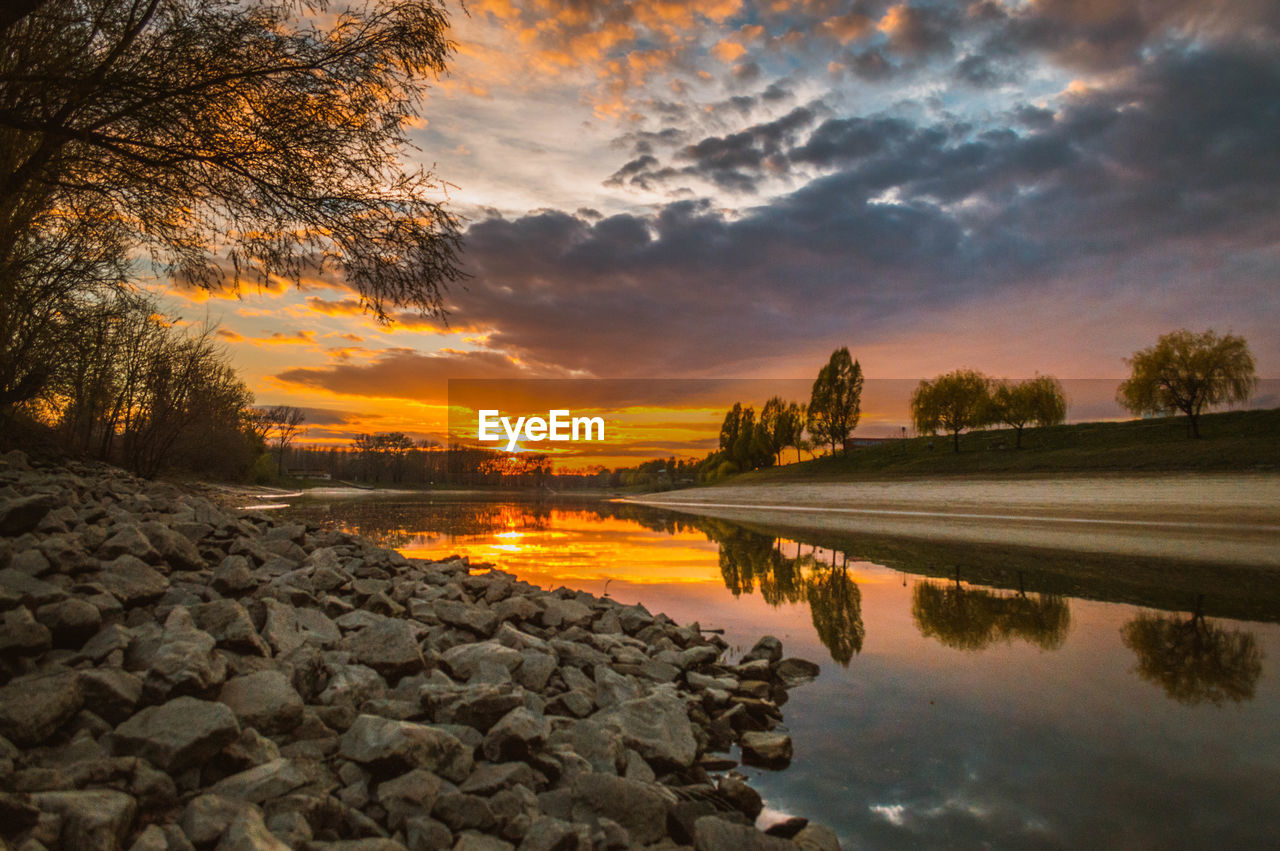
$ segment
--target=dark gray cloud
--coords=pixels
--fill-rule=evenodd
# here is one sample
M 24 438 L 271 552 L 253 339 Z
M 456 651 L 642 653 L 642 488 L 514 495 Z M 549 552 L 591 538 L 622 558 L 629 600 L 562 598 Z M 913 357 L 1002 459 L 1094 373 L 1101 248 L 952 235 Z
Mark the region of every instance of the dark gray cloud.
M 675 201 L 649 214 L 618 215 L 594 222 L 552 210 L 515 219 L 490 218 L 469 229 L 467 257 L 475 277 L 457 301 L 457 322 L 496 329 L 489 345 L 538 361 L 599 375 L 686 374 L 688 370 L 793 354 L 798 336 L 818 347 L 857 334 L 872 338 L 976 298 L 1017 298 L 1048 282 L 1078 278 L 1081 299 L 1117 284 L 1171 293 L 1159 278 L 1093 279 L 1099 269 L 1166 265 L 1191 256 L 1210 268 L 1226 268 L 1236 252 L 1266 250 L 1280 230 L 1275 199 L 1280 193 L 1280 61 L 1274 52 L 1247 43 L 1229 48 L 1170 46 L 1111 86 L 1066 95 L 1053 111 L 1026 105 L 1012 113 L 1008 127 L 949 121 L 924 123 L 899 115 L 825 118 L 807 107 L 732 134 L 711 136 L 682 148 L 670 166 L 641 157 L 621 169 L 616 179 L 655 185 L 696 175 L 723 186 L 748 190 L 777 169 L 822 174 L 786 195 L 731 214 L 702 201 Z M 1252 292 L 1262 285 L 1254 273 L 1214 281 L 1219 293 L 1202 295 L 1207 313 L 1220 316 L 1224 291 Z M 1183 275 L 1176 297 L 1201 298 Z

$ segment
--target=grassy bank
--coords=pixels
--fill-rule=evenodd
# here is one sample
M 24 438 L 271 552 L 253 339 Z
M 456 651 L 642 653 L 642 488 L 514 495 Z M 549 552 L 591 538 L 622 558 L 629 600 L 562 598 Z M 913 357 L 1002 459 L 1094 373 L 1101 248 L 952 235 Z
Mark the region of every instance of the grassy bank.
M 960 452 L 953 452 L 950 436 L 918 437 L 852 449 L 844 454 L 745 473 L 730 479 L 734 484 L 848 480 L 874 478 L 1098 472 L 1218 472 L 1280 469 L 1280 408 L 1204 415 L 1201 419 L 1201 440 L 1187 437 L 1186 418 L 1176 417 L 1117 422 L 1093 422 L 1023 430 L 1022 449 L 1015 449 L 1015 432 L 1010 429 L 990 429 L 960 435 Z

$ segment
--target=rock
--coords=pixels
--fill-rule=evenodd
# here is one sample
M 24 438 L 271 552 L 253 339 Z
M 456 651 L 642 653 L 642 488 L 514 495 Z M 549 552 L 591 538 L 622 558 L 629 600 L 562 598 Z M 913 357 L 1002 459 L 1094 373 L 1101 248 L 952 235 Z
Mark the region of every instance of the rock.
M 685 650 L 678 654 L 676 666 L 683 670 L 700 667 L 714 663 L 719 659 L 720 651 L 711 645 L 700 645 Z
M 773 673 L 785 689 L 790 689 L 809 682 L 816 678 L 821 670 L 817 664 L 798 658 L 789 658 L 779 661 L 773 668 Z
M 277 745 L 252 728 L 242 729 L 238 739 L 225 747 L 219 755 L 220 764 L 230 766 L 232 771 L 240 771 L 267 763 L 280 758 L 281 754 Z
M 90 576 L 91 581 L 97 584 L 116 598 L 127 608 L 157 600 L 169 589 L 169 582 L 162 574 L 132 555 L 121 555 Z
M 140 529 L 161 557 L 171 568 L 181 571 L 195 571 L 204 569 L 206 565 L 194 543 L 184 535 L 164 524 L 152 521 L 141 525 Z
M 145 562 L 155 563 L 161 561 L 161 557 L 150 541 L 140 530 L 137 526 L 124 526 L 101 545 L 97 551 L 98 557 L 107 560 L 114 559 L 123 555 L 128 555 Z
M 196 628 L 189 610 L 179 607 L 171 612 L 165 622 L 161 640 L 148 668 L 144 682 L 144 691 L 154 701 L 182 695 L 211 696 L 224 680 L 226 673 L 225 659 L 219 654 L 214 653 L 215 639 L 209 634 Z
M 322 612 L 316 609 L 306 608 L 295 609 L 296 621 L 305 643 L 322 648 L 328 648 L 336 646 L 342 640 L 342 633 L 336 623 Z
M 308 761 L 279 758 L 272 761 L 229 776 L 215 784 L 210 790 L 213 794 L 236 800 L 259 804 L 288 794 L 301 787 L 316 781 L 319 773 L 316 763 Z
M 490 609 L 449 600 L 437 600 L 434 604 L 434 613 L 445 624 L 468 630 L 481 636 L 487 637 L 493 635 L 499 621 L 498 616 Z
M 35 618 L 47 628 L 52 635 L 53 646 L 64 648 L 79 648 L 100 629 L 102 618 L 98 608 L 83 600 L 73 598 L 39 607 Z
M 732 776 L 726 776 L 719 779 L 716 787 L 719 794 L 737 810 L 753 821 L 759 815 L 764 807 L 761 795 L 744 782 Z
M 514 845 L 501 839 L 488 835 L 472 832 L 463 832 L 453 847 L 454 851 L 515 851 Z
M 594 818 L 607 818 L 624 827 L 632 842 L 644 845 L 658 841 L 666 835 L 667 813 L 667 800 L 654 786 L 624 779 L 610 774 L 584 773 L 574 777 L 572 783 L 572 813 L 575 821 L 588 821 Z
M 137 810 L 137 805 L 133 798 L 121 792 L 108 790 L 40 792 L 32 795 L 32 802 L 43 811 L 57 814 L 61 819 L 60 843 L 67 848 L 88 851 L 111 851 L 122 847 Z
M 266 642 L 259 635 L 246 609 L 237 601 L 230 599 L 221 599 L 191 606 L 191 615 L 196 626 L 213 637 L 217 646 L 238 653 L 265 657 L 270 656 L 270 650 Z
M 828 827 L 810 822 L 798 833 L 793 837 L 793 841 L 797 847 L 806 851 L 840 851 L 841 847 L 837 835 Z
M 169 840 L 164 831 L 159 825 L 151 824 L 146 827 L 137 837 L 131 846 L 129 846 L 130 851 L 169 851 Z
M 47 513 L 58 505 L 58 499 L 52 495 L 38 494 L 0 502 L 0 535 L 15 537 L 31 531 L 42 521 Z
M 286 655 L 304 645 L 304 637 L 298 624 L 294 606 L 272 599 L 263 599 L 262 603 L 266 612 L 265 622 L 261 632 L 262 637 L 267 640 L 277 655 Z
M 399 773 L 416 768 L 422 768 L 454 782 L 462 782 L 470 773 L 473 761 L 471 753 L 457 738 L 440 729 L 416 723 L 382 718 L 370 715 L 360 715 L 341 739 L 340 753 L 343 757 L 368 766 L 383 773 Z
M 368 700 L 380 698 L 385 695 L 387 688 L 385 681 L 371 668 L 361 665 L 340 665 L 334 671 L 325 688 L 317 698 L 322 705 L 342 705 L 357 706 Z
M 109 624 L 103 628 L 80 649 L 80 656 L 96 663 L 100 663 L 112 653 L 126 650 L 130 645 L 133 639 L 133 632 L 128 628 L 119 624 Z
M 56 585 L 10 567 L 0 571 L 0 590 L 4 591 L 24 605 L 33 608 L 56 602 L 67 597 L 66 592 Z
M 605 666 L 597 666 L 594 671 L 595 679 L 596 703 L 604 710 L 637 698 L 639 694 L 639 687 L 635 680 L 619 674 Z
M 536 716 L 527 709 L 522 706 L 513 709 L 494 724 L 485 737 L 482 746 L 486 758 L 495 762 L 511 760 L 528 760 L 546 741 L 550 728 L 546 719 L 540 716 Z
M 591 621 L 592 612 L 589 607 L 575 600 L 567 600 L 549 596 L 546 600 L 547 605 L 540 616 L 542 625 L 551 628 L 566 628 L 572 626 L 585 626 Z
M 376 787 L 376 801 L 388 812 L 388 824 L 393 830 L 401 828 L 410 817 L 422 813 L 431 813 L 441 786 L 440 778 L 428 771 L 415 769 L 393 779 L 380 784 Z
M 375 625 L 367 626 L 343 641 L 342 647 L 353 655 L 355 661 L 372 668 L 385 677 L 395 678 L 424 670 L 425 664 L 420 648 L 407 621 L 400 620 L 388 620 Z
M 225 705 L 184 696 L 169 701 L 163 705 L 147 707 L 117 727 L 112 735 L 113 749 L 117 754 L 141 756 L 163 770 L 181 769 L 202 763 L 239 737 L 240 729 L 233 712 Z
M 771 767 L 788 764 L 792 757 L 792 741 L 786 734 L 774 732 L 752 731 L 743 734 L 740 742 L 744 760 L 747 764 L 760 765 L 766 767 Z
M 487 732 L 496 722 L 513 709 L 524 703 L 524 695 L 508 682 L 507 684 L 471 684 L 461 687 L 444 688 L 429 686 L 422 690 L 421 699 L 423 708 L 436 723 L 450 723 L 463 724 L 474 728 L 482 733 Z
M 217 846 L 217 851 L 290 851 L 289 846 L 277 839 L 267 828 L 259 811 L 251 806 L 240 810 L 231 822 Z
M 118 724 L 131 715 L 142 696 L 143 684 L 142 679 L 125 670 L 116 668 L 97 668 L 84 671 L 79 675 L 86 705 L 91 707 L 96 715 L 113 724 Z
M 455 677 L 468 681 L 483 663 L 493 663 L 501 665 L 509 671 L 515 670 L 522 662 L 523 658 L 519 652 L 494 641 L 486 641 L 458 645 L 445 651 L 441 657 L 444 664 Z
M 433 817 L 438 819 L 456 833 L 467 830 L 489 831 L 496 825 L 496 819 L 488 802 L 485 798 L 456 791 L 450 791 L 441 794 L 437 799 L 431 813 Z
M 19 606 L 4 613 L 3 622 L 0 626 L 0 656 L 8 657 L 17 656 L 37 656 L 49 650 L 52 645 L 52 636 L 50 630 L 44 625 L 36 621 L 29 610 L 24 606 Z
M 267 733 L 285 733 L 297 727 L 302 720 L 304 705 L 302 698 L 293 687 L 288 677 L 278 671 L 266 670 L 233 678 L 223 685 L 218 700 L 232 709 L 241 724 L 256 728 Z
M 770 825 L 765 831 L 768 835 L 787 839 L 791 839 L 808 825 L 808 820 L 802 817 L 793 816 L 789 816 Z
M 236 595 L 250 590 L 256 586 L 257 582 L 246 558 L 241 555 L 228 555 L 214 571 L 211 583 L 215 590 L 223 594 Z
M 440 849 L 452 848 L 454 842 L 452 833 L 447 826 L 437 820 L 421 815 L 408 818 L 405 823 L 406 840 L 410 851 L 434 851 Z
M 650 695 L 624 702 L 609 710 L 603 710 L 593 717 L 601 723 L 614 728 L 620 733 L 627 746 L 634 749 L 649 762 L 666 767 L 681 768 L 691 766 L 697 755 L 697 743 L 685 704 L 669 687 L 661 687 Z
M 532 769 L 525 762 L 504 762 L 502 763 L 479 763 L 460 788 L 463 793 L 490 796 L 500 791 L 519 784 L 532 789 L 535 785 Z
M 41 743 L 79 712 L 85 701 L 78 674 L 69 671 L 50 674 L 36 674 L 12 680 L 0 689 L 0 734 L 19 746 L 31 746 Z
M 694 831 L 694 844 L 696 851 L 795 851 L 796 845 L 789 840 L 766 835 L 752 826 L 733 822 L 716 815 L 707 815 L 696 819 Z
M 180 824 L 183 832 L 192 844 L 202 847 L 211 846 L 219 840 L 242 810 L 253 808 L 248 803 L 214 794 L 206 793 L 193 798 L 186 806 L 182 814 Z

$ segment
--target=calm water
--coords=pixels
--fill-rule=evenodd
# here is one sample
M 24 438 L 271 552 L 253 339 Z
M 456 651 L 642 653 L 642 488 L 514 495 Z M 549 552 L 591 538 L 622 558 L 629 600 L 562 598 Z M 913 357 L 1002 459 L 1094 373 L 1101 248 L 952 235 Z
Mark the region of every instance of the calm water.
M 551 504 L 420 498 L 412 500 L 299 501 L 287 513 L 353 530 L 413 557 L 438 557 L 457 552 L 501 567 L 539 585 L 581 588 L 724 631 L 731 646 L 744 650 L 766 632 L 782 638 L 786 652 L 821 663 L 820 679 L 795 691 L 783 711 L 797 754 L 790 768 L 779 772 L 745 769 L 773 812 L 804 814 L 836 828 L 846 848 L 1274 847 L 1280 836 L 1280 628 L 1276 623 L 1215 616 L 1232 602 L 1208 587 L 1177 612 L 1163 599 L 1139 606 L 1129 588 L 1109 603 L 1106 584 L 1083 587 L 1092 600 L 1041 592 L 1034 558 L 1016 562 L 1004 589 L 969 582 L 933 550 L 901 542 L 856 541 L 828 548 L 732 523 L 613 503 Z

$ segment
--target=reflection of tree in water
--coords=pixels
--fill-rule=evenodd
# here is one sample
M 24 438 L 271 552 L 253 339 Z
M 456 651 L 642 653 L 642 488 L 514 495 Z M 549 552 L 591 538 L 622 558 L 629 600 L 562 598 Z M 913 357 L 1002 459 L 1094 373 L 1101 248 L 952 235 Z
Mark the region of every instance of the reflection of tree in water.
M 1069 606 L 1064 598 L 1054 595 L 1019 592 L 1004 593 L 986 589 L 962 587 L 957 579 L 956 583 L 918 582 L 912 590 L 912 616 L 921 634 L 937 640 L 946 646 L 962 650 L 981 650 L 998 641 L 1010 642 L 1015 638 L 1026 641 L 1046 650 L 1056 649 L 1062 645 L 1070 626 Z
M 1243 702 L 1254 698 L 1256 683 L 1261 673 L 1262 653 L 1252 632 L 1224 628 L 1207 621 L 1198 610 L 1186 619 L 1179 616 L 1142 613 L 1121 628 L 1122 641 L 1138 656 L 1138 672 L 1141 677 L 1162 687 L 1169 698 L 1191 706 L 1205 702 L 1221 705 L 1224 701 Z
M 808 573 L 807 594 L 813 625 L 820 639 L 829 650 L 834 660 L 847 667 L 853 656 L 861 651 L 866 630 L 861 615 L 861 593 L 859 587 L 849 576 L 845 567 L 826 566 L 807 556 L 814 564 L 814 569 Z
M 749 530 L 731 523 L 699 517 L 698 528 L 719 544 L 719 567 L 726 586 L 736 597 L 758 589 L 763 600 L 771 606 L 808 601 L 815 631 L 835 660 L 845 667 L 862 647 L 865 631 L 861 615 L 861 596 L 859 587 L 849 576 L 845 567 L 826 564 L 811 553 L 789 557 L 783 553 L 781 540 L 773 536 Z

